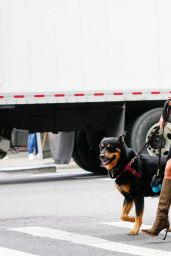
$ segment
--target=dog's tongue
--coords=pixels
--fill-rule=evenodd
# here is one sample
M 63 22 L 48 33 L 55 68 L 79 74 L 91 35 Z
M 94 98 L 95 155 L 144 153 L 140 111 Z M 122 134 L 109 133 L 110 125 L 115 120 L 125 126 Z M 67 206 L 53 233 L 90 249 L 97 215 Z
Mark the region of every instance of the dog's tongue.
M 102 165 L 106 165 L 109 164 L 110 160 L 111 159 L 104 159 L 102 160 L 101 161 Z

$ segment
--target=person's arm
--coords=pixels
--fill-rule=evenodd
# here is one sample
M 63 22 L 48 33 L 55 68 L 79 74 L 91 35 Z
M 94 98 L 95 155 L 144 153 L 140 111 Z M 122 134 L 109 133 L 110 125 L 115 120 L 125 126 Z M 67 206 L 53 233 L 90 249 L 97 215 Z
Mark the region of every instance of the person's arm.
M 167 121 L 163 120 L 166 118 L 163 118 L 164 113 L 165 114 L 168 114 L 167 115 L 167 120 L 170 114 L 171 108 L 171 98 L 169 98 L 165 103 L 163 107 L 163 109 L 163 113 L 160 118 L 159 121 L 159 125 L 162 130 L 167 124 Z M 165 110 L 166 110 L 166 106 L 167 108 L 167 112 L 167 113 L 166 112 L 166 111 L 164 111 Z
M 159 122 L 159 125 L 162 130 L 167 124 L 168 123 L 163 120 L 163 116 L 161 115 Z

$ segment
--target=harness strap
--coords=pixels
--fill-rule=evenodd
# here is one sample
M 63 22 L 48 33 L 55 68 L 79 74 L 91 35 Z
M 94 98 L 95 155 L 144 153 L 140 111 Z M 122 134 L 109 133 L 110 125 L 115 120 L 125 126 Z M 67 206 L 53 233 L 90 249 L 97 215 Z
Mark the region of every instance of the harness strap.
M 140 173 L 139 173 L 134 169 L 131 167 L 132 161 L 131 161 L 124 167 L 123 172 L 127 170 L 129 171 L 135 176 L 139 178 L 141 176 Z
M 141 174 L 136 171 L 136 170 L 131 167 L 131 166 L 133 163 L 135 159 L 135 156 L 131 161 L 127 163 L 120 174 L 115 178 L 113 172 L 110 172 L 109 170 L 109 175 L 112 179 L 116 178 L 114 179 L 118 179 L 121 175 L 127 171 L 128 171 L 132 174 L 138 178 L 142 177 L 141 176 Z

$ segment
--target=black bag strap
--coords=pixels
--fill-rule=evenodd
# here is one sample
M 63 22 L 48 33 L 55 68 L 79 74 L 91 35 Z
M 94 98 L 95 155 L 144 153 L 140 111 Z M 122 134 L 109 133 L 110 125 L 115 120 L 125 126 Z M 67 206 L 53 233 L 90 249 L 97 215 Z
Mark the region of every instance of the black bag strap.
M 166 100 L 163 106 L 163 110 L 162 115 L 164 121 L 167 122 L 169 118 L 171 108 L 170 103 L 171 105 L 171 99 L 169 98 L 170 99 Z

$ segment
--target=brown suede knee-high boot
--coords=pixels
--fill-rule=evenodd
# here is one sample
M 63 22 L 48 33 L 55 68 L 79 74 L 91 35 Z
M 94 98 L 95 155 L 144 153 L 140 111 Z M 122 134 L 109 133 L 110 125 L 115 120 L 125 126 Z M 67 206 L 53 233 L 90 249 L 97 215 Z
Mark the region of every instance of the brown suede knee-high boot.
M 164 239 L 166 238 L 170 225 L 168 218 L 168 214 L 171 203 L 171 179 L 168 179 L 164 178 L 162 186 L 162 188 L 159 199 L 158 207 L 155 221 L 153 225 L 150 229 L 144 229 L 141 231 L 145 234 L 152 236 L 156 236 L 164 229 L 166 229 L 166 233 Z

